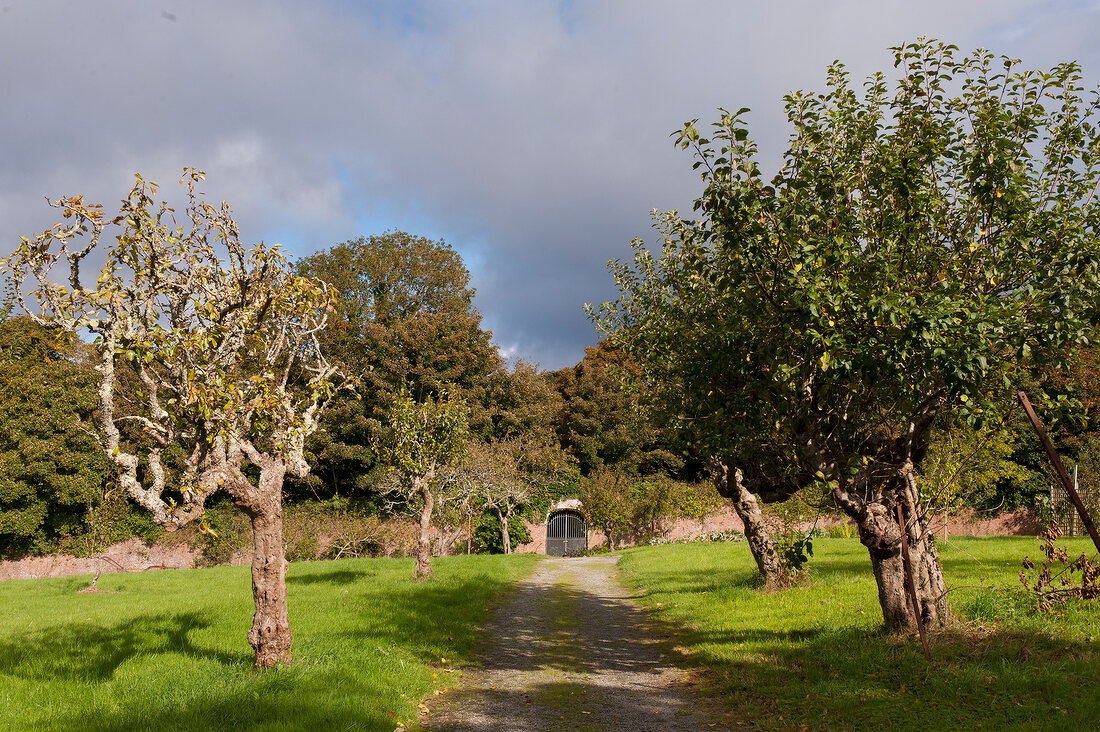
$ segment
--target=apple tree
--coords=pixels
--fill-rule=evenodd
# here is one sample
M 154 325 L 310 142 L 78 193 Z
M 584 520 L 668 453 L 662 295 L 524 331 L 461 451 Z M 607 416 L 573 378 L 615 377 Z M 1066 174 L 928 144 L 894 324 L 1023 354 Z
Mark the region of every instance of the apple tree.
M 791 137 L 776 174 L 764 177 L 742 111 L 724 112 L 707 135 L 692 122 L 673 135 L 682 148 L 692 151 L 705 185 L 692 221 L 672 212 L 656 217 L 665 246 L 658 255 L 636 242 L 633 262 L 612 264 L 622 297 L 593 313 L 604 329 L 624 344 L 692 434 L 698 447 L 732 469 L 766 502 L 780 500 L 813 483 L 826 485 L 833 499 L 858 525 L 860 539 L 869 552 L 887 630 L 905 631 L 915 624 L 906 597 L 900 537 L 908 533 L 920 616 L 929 624 L 945 618 L 944 580 L 921 491 L 922 468 L 936 424 L 1000 425 L 1005 398 L 1023 374 L 1092 339 L 1100 265 L 1099 209 L 1100 157 L 1096 92 L 1084 92 L 1079 66 L 1069 62 L 1042 73 L 982 50 L 963 56 L 951 45 L 922 40 L 893 50 L 895 74 L 875 74 L 855 88 L 840 62 L 829 67 L 826 91 L 784 97 Z
M 304 443 L 336 388 L 337 369 L 325 360 L 317 342 L 334 298 L 325 284 L 295 274 L 277 247 L 244 245 L 228 204 L 212 206 L 195 189 L 204 173 L 188 168 L 180 181 L 187 189 L 187 208 L 178 216 L 166 203 L 156 200 L 158 184 L 139 177 L 114 217 L 76 196 L 49 202 L 61 212 L 62 222 L 23 242 L 5 264 L 12 271 L 22 307 L 39 323 L 93 336 L 98 376 L 98 434 L 119 488 L 170 531 L 201 517 L 209 497 L 223 490 L 250 519 L 254 538 L 252 573 L 255 613 L 249 638 L 258 668 L 291 661 L 282 519 L 281 489 L 286 473 L 305 475 Z M 123 371 L 134 373 L 140 385 L 136 402 L 115 398 Z M 53 280 L 54 266 L 62 270 L 63 282 Z M 93 260 L 103 266 L 89 274 Z

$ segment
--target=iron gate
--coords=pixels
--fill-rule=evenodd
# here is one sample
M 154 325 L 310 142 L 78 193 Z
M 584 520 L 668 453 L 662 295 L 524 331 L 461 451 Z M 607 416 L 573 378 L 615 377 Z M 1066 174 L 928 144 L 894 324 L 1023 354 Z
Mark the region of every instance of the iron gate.
M 581 513 L 571 510 L 561 510 L 551 515 L 547 524 L 546 554 L 550 556 L 575 556 L 587 550 L 587 530 L 586 521 Z

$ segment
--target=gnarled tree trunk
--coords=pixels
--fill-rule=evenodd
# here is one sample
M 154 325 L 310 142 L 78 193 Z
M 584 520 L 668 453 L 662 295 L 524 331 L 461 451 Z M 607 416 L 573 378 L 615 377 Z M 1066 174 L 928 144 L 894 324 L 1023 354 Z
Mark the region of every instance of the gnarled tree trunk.
M 783 570 L 777 553 L 763 518 L 759 502 L 745 484 L 742 471 L 736 468 L 732 471 L 724 464 L 714 466 L 716 488 L 719 494 L 730 499 L 736 513 L 743 523 L 746 539 L 765 585 L 772 586 L 780 583 L 783 578 Z
M 498 510 L 498 514 L 500 518 L 501 523 L 502 541 L 503 551 L 506 555 L 511 553 L 511 546 L 509 528 L 509 522 L 510 512 L 506 512 Z
M 421 476 L 416 478 L 416 488 L 423 501 L 423 507 L 421 513 L 415 573 L 416 578 L 421 580 L 430 579 L 432 575 L 431 556 L 431 544 L 430 531 L 432 514 L 434 507 L 434 497 L 430 488 L 431 476 Z
M 291 663 L 292 636 L 289 625 L 286 583 L 287 562 L 285 558 L 281 498 L 285 467 L 278 461 L 270 460 L 262 467 L 258 489 L 246 490 L 247 500 L 237 500 L 238 506 L 250 517 L 253 532 L 254 552 L 251 569 L 255 609 L 252 626 L 248 635 L 249 644 L 255 649 L 255 668 L 272 666 L 279 663 Z
M 902 555 L 902 531 L 906 530 L 914 578 L 914 588 L 921 618 L 925 626 L 942 625 L 949 616 L 945 598 L 946 587 L 933 535 L 921 510 L 914 466 L 907 460 L 893 476 L 880 478 L 864 495 L 874 496 L 874 501 L 864 501 L 839 487 L 833 492 L 838 502 L 848 515 L 856 521 L 861 542 L 869 551 L 876 582 L 886 630 L 891 633 L 911 633 L 917 630 L 907 590 L 908 582 Z M 907 525 L 903 528 L 897 519 L 897 506 L 903 504 Z M 862 478 L 865 482 L 871 480 L 865 471 Z

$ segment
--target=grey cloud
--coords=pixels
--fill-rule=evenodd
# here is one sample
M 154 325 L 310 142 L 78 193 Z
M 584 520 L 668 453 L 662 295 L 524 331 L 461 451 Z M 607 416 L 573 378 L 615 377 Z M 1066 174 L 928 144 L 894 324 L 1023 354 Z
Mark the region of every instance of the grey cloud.
M 923 35 L 1019 55 L 1037 67 L 1076 57 L 1096 80 L 1096 3 L 996 2 L 635 2 L 252 2 L 195 1 L 158 6 L 113 0 L 41 3 L 23 0 L 0 17 L 0 253 L 53 220 L 41 197 L 80 192 L 109 204 L 119 199 L 137 170 L 166 184 L 187 164 L 207 169 L 210 197 L 230 199 L 248 237 L 281 238 L 299 255 L 357 236 L 360 219 L 396 221 L 442 233 L 459 251 L 473 251 L 478 303 L 499 344 L 552 368 L 573 363 L 596 338 L 580 307 L 615 296 L 604 263 L 627 254 L 630 238 L 649 235 L 649 210 L 688 206 L 699 186 L 688 156 L 675 150 L 667 135 L 688 118 L 711 119 L 717 106 L 753 108 L 749 119 L 767 162 L 779 155 L 785 135 L 780 96 L 793 89 L 821 87 L 826 63 L 840 57 L 857 78 L 891 63 L 886 47 Z

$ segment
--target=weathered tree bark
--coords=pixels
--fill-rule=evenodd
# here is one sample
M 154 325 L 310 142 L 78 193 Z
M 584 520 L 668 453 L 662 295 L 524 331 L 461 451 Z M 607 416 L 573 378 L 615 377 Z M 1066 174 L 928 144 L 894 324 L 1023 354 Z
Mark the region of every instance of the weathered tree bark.
M 292 662 L 291 652 L 292 636 L 289 625 L 286 583 L 287 562 L 285 558 L 281 498 L 285 467 L 280 461 L 266 460 L 262 468 L 258 488 L 245 489 L 246 500 L 238 500 L 238 505 L 250 518 L 253 532 L 254 552 L 251 569 L 255 609 L 252 626 L 248 635 L 249 644 L 255 649 L 255 668 L 263 668 L 281 663 L 288 664 Z
M 455 549 L 458 540 L 466 530 L 461 523 L 453 529 L 455 530 L 449 532 L 445 529 L 441 529 L 440 549 L 439 550 L 440 556 L 450 556 L 456 553 Z
M 922 621 L 927 626 L 942 625 L 949 615 L 944 597 L 946 587 L 933 536 L 921 511 L 913 462 L 906 461 L 894 476 L 878 478 L 878 484 L 864 494 L 874 496 L 876 500 L 864 502 L 839 487 L 833 490 L 838 502 L 848 515 L 856 521 L 861 542 L 869 551 L 876 582 L 886 630 L 891 633 L 914 633 L 917 629 L 907 594 L 907 579 L 902 556 L 901 538 L 903 530 L 907 531 L 914 577 L 914 588 Z M 898 523 L 896 509 L 899 502 L 904 505 L 908 525 L 904 528 Z M 870 480 L 864 473 L 863 480 Z
M 511 546 L 509 528 L 509 522 L 510 512 L 507 513 L 503 511 L 498 510 L 498 514 L 500 518 L 502 535 L 502 542 L 503 550 L 506 555 L 511 553 Z
M 420 581 L 432 578 L 430 529 L 432 514 L 434 507 L 434 497 L 430 488 L 431 476 L 420 476 L 415 479 L 417 484 L 416 488 L 424 502 L 421 514 L 415 575 Z
M 763 518 L 759 502 L 745 484 L 742 471 L 735 468 L 732 472 L 732 485 L 729 467 L 724 464 L 717 464 L 714 468 L 716 486 L 719 494 L 730 499 L 736 513 L 743 523 L 746 539 L 765 585 L 774 586 L 782 581 L 784 573 L 777 553 Z

